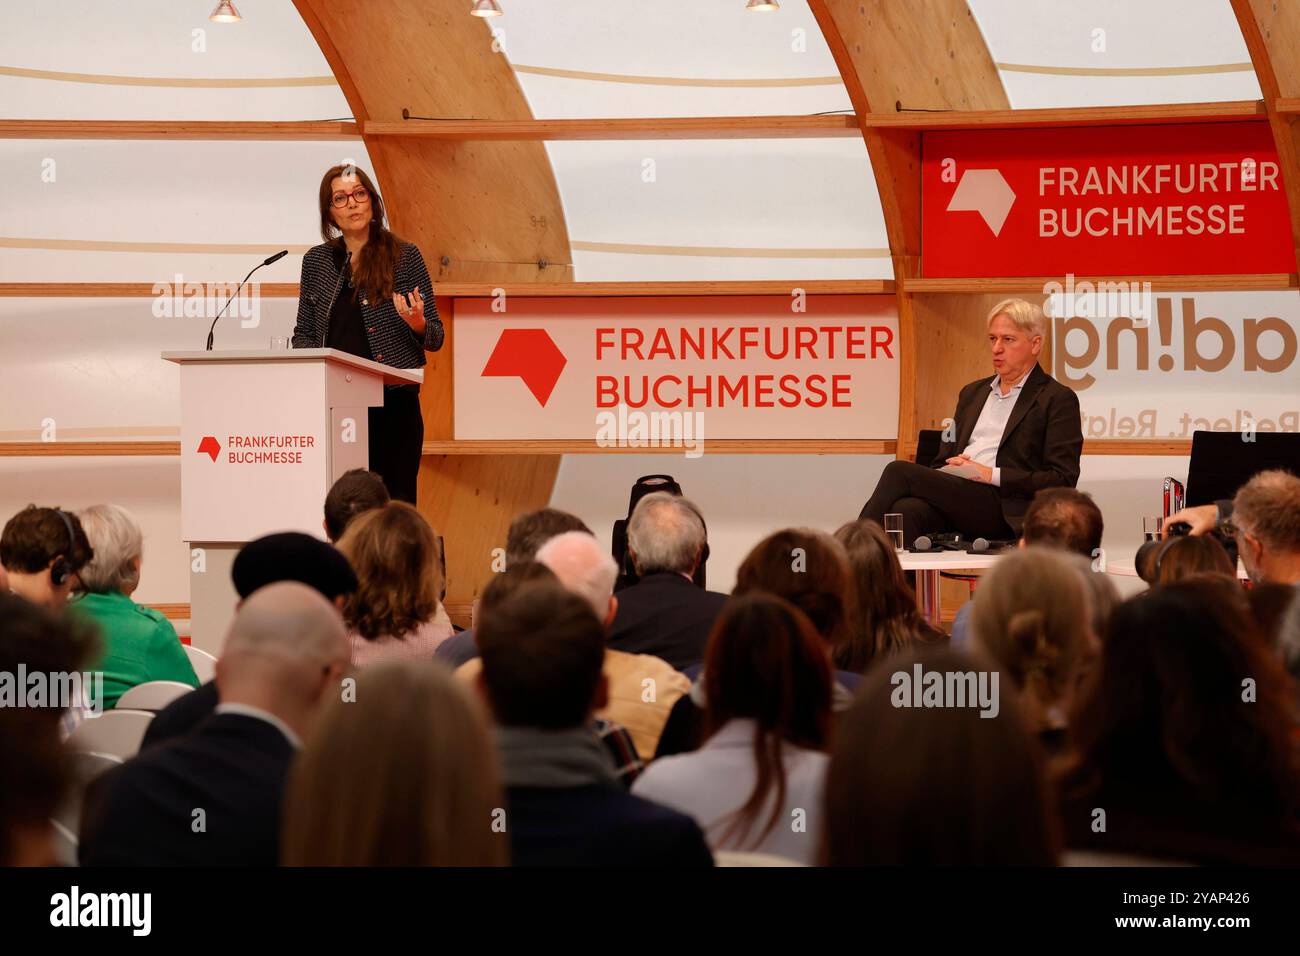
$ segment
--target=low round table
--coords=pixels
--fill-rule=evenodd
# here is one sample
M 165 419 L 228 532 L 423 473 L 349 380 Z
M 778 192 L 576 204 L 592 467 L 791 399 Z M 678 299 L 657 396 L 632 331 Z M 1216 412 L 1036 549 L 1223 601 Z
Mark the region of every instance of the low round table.
M 915 571 L 917 575 L 917 601 L 924 618 L 935 627 L 940 627 L 940 574 L 944 571 L 962 571 L 986 569 L 992 566 L 1000 556 L 998 552 L 970 553 L 962 551 L 950 551 L 931 553 L 920 553 L 905 551 L 897 554 L 900 564 L 904 571 Z

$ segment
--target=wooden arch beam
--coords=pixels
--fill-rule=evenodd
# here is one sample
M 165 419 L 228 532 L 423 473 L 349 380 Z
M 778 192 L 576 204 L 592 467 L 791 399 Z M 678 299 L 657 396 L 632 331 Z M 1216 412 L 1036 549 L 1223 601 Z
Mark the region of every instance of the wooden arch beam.
M 573 277 L 570 243 L 558 187 L 544 144 L 536 141 L 443 141 L 401 136 L 362 135 L 396 232 L 420 246 L 436 287 L 441 283 L 569 282 Z M 508 59 L 494 48 L 489 24 L 468 14 L 467 0 L 293 0 L 327 60 L 358 122 L 402 123 L 404 108 L 413 116 L 459 119 L 533 120 L 532 113 Z M 492 573 L 493 549 L 503 548 L 508 524 L 516 514 L 548 503 L 560 461 L 559 455 L 428 455 L 423 460 L 419 482 L 420 509 L 447 542 L 448 604 L 453 613 L 469 604 Z M 427 441 L 452 440 L 453 323 L 449 322 L 445 349 L 430 355 L 422 395 Z M 439 306 L 446 320 L 449 302 L 440 298 Z
M 901 354 L 898 453 L 902 459 L 914 455 L 918 429 L 932 426 L 952 409 L 952 383 L 964 368 L 972 369 L 971 379 L 986 372 L 984 348 L 968 318 L 973 314 L 982 318 L 983 301 L 937 296 L 917 296 L 907 290 L 907 281 L 919 276 L 921 244 L 921 132 L 914 129 L 868 127 L 865 116 L 897 110 L 1004 110 L 1010 107 L 1000 76 L 966 0 L 930 0 L 905 4 L 892 0 L 808 0 L 830 49 L 861 124 L 882 207 L 897 286 Z M 921 341 L 928 342 L 924 356 L 917 350 Z
M 1278 111 L 1279 100 L 1300 97 L 1300 4 L 1273 0 L 1232 0 L 1233 9 L 1249 52 L 1263 96 L 1265 109 L 1274 137 L 1290 212 L 1294 251 L 1300 267 L 1300 124 L 1300 114 Z

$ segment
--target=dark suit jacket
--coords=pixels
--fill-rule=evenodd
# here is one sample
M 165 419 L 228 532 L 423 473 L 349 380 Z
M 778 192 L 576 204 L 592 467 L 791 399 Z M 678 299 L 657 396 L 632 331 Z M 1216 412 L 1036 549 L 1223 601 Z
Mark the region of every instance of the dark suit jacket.
M 1040 489 L 1055 487 L 1076 487 L 1079 476 L 1083 441 L 1079 401 L 1074 391 L 1056 381 L 1036 364 L 1024 385 L 1005 428 L 996 458 L 996 465 L 1001 469 L 999 490 L 1003 515 L 1008 524 L 1019 533 L 1028 504 Z M 994 375 L 968 384 L 960 391 L 955 412 L 956 441 L 942 442 L 932 467 L 942 467 L 948 458 L 961 453 L 966 447 L 987 399 Z
M 141 744 L 141 750 L 189 734 L 212 714 L 219 702 L 219 698 L 215 681 L 209 681 L 196 689 L 177 698 L 157 712 L 147 728 Z
M 513 866 L 652 866 L 657 867 L 712 866 L 712 855 L 698 825 L 688 816 L 626 792 L 616 785 L 591 784 L 568 788 L 517 787 L 507 788 L 507 826 L 511 841 L 511 861 Z
M 278 728 L 253 716 L 217 713 L 188 735 L 150 749 L 96 779 L 88 790 L 82 817 L 79 859 L 82 866 L 160 866 L 193 865 L 275 866 L 278 862 L 281 806 L 286 776 L 295 750 Z M 197 819 L 203 819 L 206 832 L 195 832 Z
M 609 646 L 614 650 L 657 656 L 679 670 L 701 661 L 709 633 L 727 598 L 725 594 L 704 590 L 677 573 L 651 573 L 634 585 L 617 592 L 617 611 L 609 633 Z

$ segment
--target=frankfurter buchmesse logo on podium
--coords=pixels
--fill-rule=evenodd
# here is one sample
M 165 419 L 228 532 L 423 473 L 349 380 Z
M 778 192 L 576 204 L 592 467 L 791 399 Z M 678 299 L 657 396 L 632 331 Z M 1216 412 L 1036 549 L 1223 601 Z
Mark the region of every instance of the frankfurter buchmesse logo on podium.
M 545 329 L 537 328 L 503 330 L 481 374 L 484 377 L 519 377 L 540 405 L 545 407 L 566 364 L 567 360 Z
M 303 450 L 315 448 L 315 436 L 284 434 L 247 434 L 226 436 L 225 463 L 241 465 L 254 464 L 303 464 Z M 218 461 L 223 446 L 215 436 L 207 435 L 202 438 L 196 450 L 200 454 L 207 454 L 214 463 Z

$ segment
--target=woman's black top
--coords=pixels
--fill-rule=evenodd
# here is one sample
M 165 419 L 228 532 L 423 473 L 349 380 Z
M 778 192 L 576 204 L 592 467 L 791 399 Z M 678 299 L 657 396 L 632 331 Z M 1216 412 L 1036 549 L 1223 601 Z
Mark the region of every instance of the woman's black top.
M 368 359 L 373 359 L 364 324 L 364 319 L 359 299 L 351 283 L 349 274 L 344 279 L 331 311 L 327 346 L 342 351 Z

